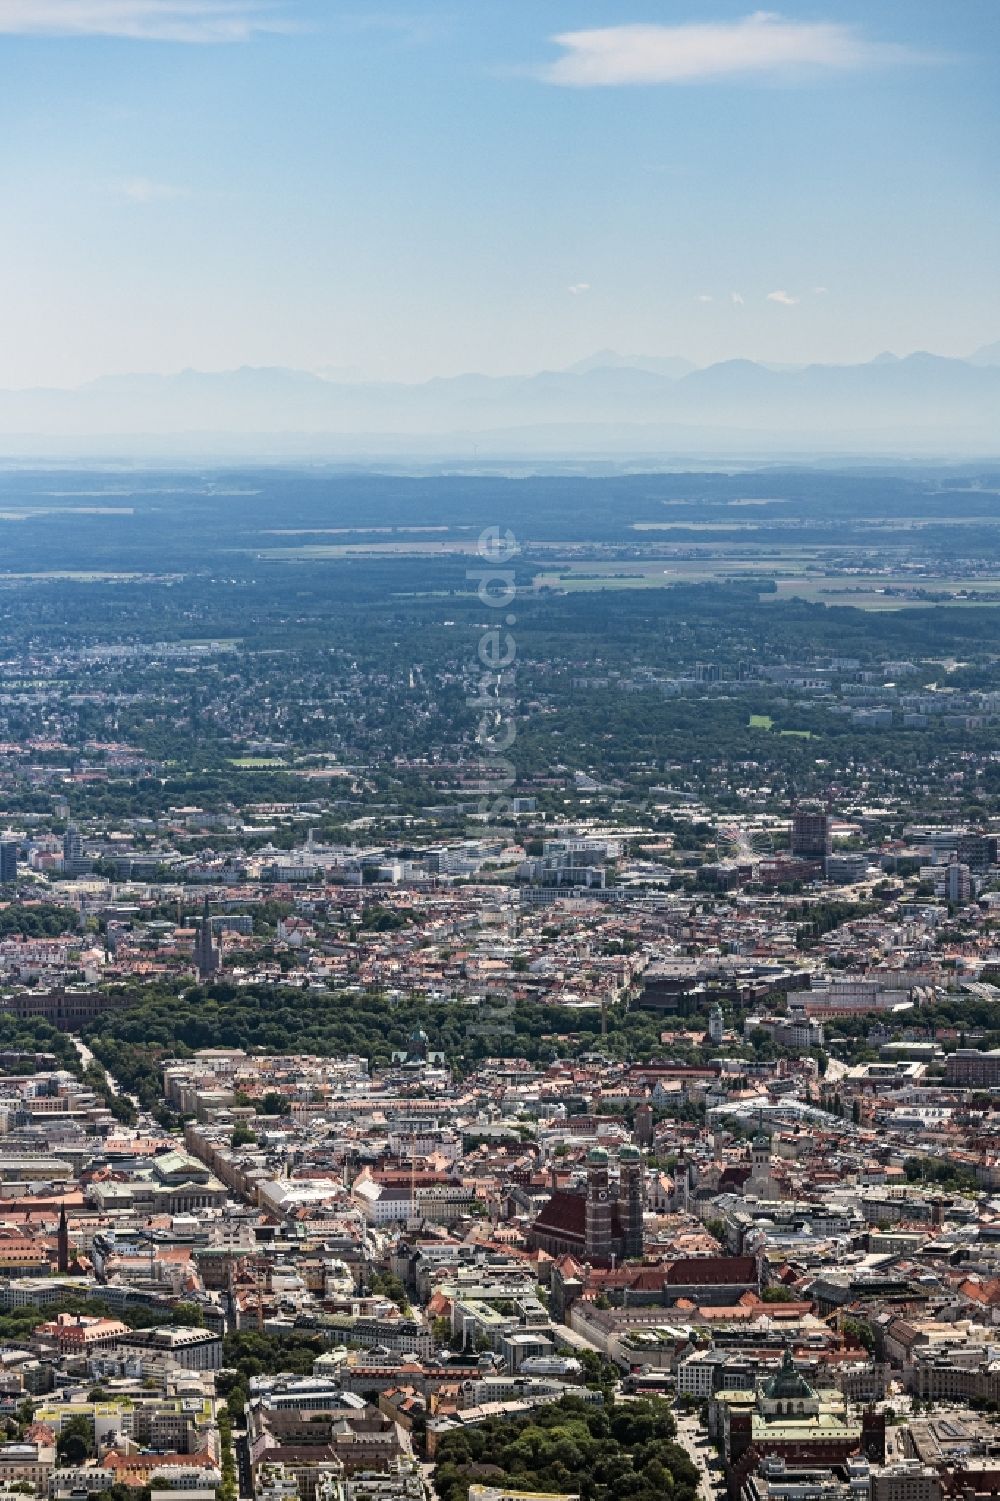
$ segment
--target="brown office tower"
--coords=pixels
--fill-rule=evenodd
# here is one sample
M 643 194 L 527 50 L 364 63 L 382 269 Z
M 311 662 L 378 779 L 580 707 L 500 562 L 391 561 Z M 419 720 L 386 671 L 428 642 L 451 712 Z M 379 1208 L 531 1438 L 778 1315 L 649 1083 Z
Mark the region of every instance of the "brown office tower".
M 799 805 L 794 809 L 791 837 L 791 854 L 798 858 L 823 860 L 832 853 L 831 819 L 829 814 L 819 806 Z

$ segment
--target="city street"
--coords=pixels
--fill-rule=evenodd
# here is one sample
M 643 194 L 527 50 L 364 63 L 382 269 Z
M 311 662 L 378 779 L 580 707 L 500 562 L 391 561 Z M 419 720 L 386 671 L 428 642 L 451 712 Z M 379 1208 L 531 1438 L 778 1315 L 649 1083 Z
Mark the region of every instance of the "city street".
M 136 1111 L 141 1113 L 141 1106 L 137 1097 L 123 1090 L 116 1079 L 105 1068 L 105 1075 L 110 1090 L 113 1095 L 118 1095 L 126 1099 L 135 1107 Z M 72 1041 L 84 1069 L 97 1062 L 93 1053 L 85 1043 L 78 1037 L 73 1037 Z
M 677 1425 L 677 1442 L 687 1453 L 699 1471 L 699 1494 L 706 1501 L 718 1501 L 722 1480 L 722 1473 L 715 1452 L 697 1412 L 687 1413 L 675 1409 L 674 1414 Z
M 239 1494 L 241 1498 L 253 1498 L 252 1474 L 246 1432 L 234 1431 L 233 1440 L 239 1486 Z

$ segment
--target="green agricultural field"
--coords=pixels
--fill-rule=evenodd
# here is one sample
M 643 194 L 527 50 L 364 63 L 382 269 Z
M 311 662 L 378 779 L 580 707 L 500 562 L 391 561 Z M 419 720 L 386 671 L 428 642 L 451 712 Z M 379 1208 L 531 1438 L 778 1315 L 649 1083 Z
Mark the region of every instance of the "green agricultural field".
M 749 728 L 763 730 L 770 733 L 774 728 L 774 721 L 771 716 L 764 714 L 751 714 L 748 723 Z M 812 732 L 808 730 L 783 729 L 777 732 L 782 737 L 809 739 L 812 738 Z
M 477 540 L 448 540 L 412 540 L 408 541 L 325 544 L 308 544 L 290 547 L 272 547 L 255 550 L 255 556 L 270 561 L 332 561 L 360 558 L 401 557 L 432 557 L 476 554 Z
M 31 582 L 40 581 L 61 581 L 81 583 L 112 583 L 133 582 L 150 576 L 146 574 L 137 572 L 86 571 L 62 569 L 54 569 L 47 571 L 15 572 L 7 572 L 0 574 L 2 580 Z
M 1000 604 L 1000 578 L 976 576 L 917 576 L 901 570 L 898 574 L 874 575 L 834 573 L 785 578 L 778 569 L 775 593 L 761 596 L 765 602 L 800 598 L 810 602 L 853 607 L 873 611 L 889 611 L 946 604 L 953 607 Z M 927 599 L 924 594 L 950 596 L 945 599 Z
M 665 587 L 679 580 L 666 578 L 660 574 L 624 573 L 606 574 L 592 573 L 582 574 L 560 573 L 538 574 L 533 581 L 533 588 L 537 591 L 544 589 L 557 590 L 563 592 L 576 592 L 600 590 L 632 590 Z

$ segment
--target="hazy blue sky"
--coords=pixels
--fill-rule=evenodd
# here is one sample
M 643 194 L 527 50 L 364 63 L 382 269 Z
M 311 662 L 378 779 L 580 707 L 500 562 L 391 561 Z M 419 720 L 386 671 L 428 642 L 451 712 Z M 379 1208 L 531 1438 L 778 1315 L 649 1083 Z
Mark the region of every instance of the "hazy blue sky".
M 601 347 L 710 360 L 742 355 L 773 360 L 868 359 L 885 348 L 960 354 L 1000 337 L 999 0 L 790 0 L 778 15 L 722 0 L 405 0 L 382 9 L 322 0 L 0 0 L 0 385 L 69 384 L 107 372 L 262 364 L 354 368 L 365 376 L 412 379 L 473 369 L 504 373 L 563 365 Z

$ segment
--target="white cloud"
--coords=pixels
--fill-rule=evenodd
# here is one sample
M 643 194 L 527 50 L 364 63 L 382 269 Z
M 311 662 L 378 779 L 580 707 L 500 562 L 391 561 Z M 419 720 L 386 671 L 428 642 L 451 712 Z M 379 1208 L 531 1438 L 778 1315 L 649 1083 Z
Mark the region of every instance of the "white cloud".
M 794 306 L 799 302 L 799 298 L 790 294 L 784 290 L 776 290 L 766 294 L 766 300 L 775 303 L 785 306 Z
M 168 201 L 187 196 L 187 190 L 170 184 L 155 181 L 148 178 L 139 176 L 121 180 L 113 184 L 111 190 L 114 196 L 136 204 L 145 204 Z
M 742 294 L 737 291 L 732 291 L 730 295 L 732 303 L 739 306 L 743 305 L 745 300 Z
M 575 296 L 579 296 L 585 294 L 591 290 L 591 284 L 584 282 L 574 284 L 570 285 L 567 289 L 569 293 Z
M 828 288 L 824 286 L 816 286 L 813 290 L 815 295 L 823 296 L 828 294 Z
M 697 295 L 697 301 L 707 304 L 713 302 L 714 298 L 712 294 L 703 294 L 705 293 Z
M 289 28 L 271 4 L 256 0 L 0 0 L 0 34 L 65 38 L 112 37 L 135 40 L 193 43 L 223 43 L 249 40 L 256 33 L 285 31 Z
M 789 21 L 775 13 L 760 10 L 735 22 L 697 23 L 678 25 L 630 24 L 562 33 L 552 38 L 564 53 L 537 75 L 550 84 L 579 87 L 688 82 L 801 68 L 842 70 L 880 63 L 913 59 L 915 55 L 903 46 L 870 42 L 853 26 L 838 22 Z

